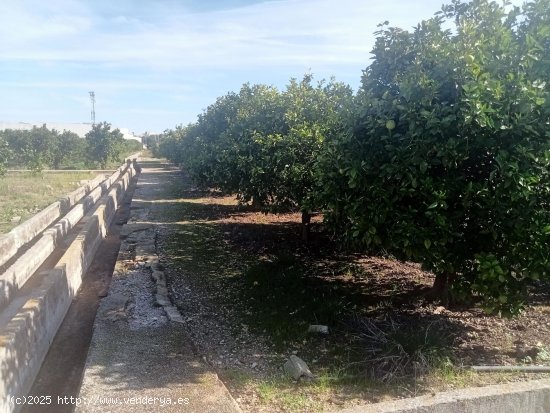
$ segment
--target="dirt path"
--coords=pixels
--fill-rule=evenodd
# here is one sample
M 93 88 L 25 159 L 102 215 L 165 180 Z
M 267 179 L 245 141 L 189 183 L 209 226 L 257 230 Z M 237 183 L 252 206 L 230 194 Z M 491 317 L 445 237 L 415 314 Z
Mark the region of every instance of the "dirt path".
M 178 184 L 178 171 L 157 160 L 145 158 L 141 164 L 143 169 L 133 197 L 128 225 L 122 229 L 124 238 L 111 282 L 108 296 L 101 300 L 94 325 L 94 331 L 79 394 L 82 403 L 75 408 L 78 413 L 101 412 L 134 412 L 239 413 L 240 410 L 215 372 L 196 355 L 193 344 L 184 327 L 172 314 L 165 312 L 166 307 L 161 306 L 163 299 L 160 283 L 155 283 L 153 276 L 161 277 L 162 268 L 159 264 L 156 248 L 159 232 L 158 227 L 164 225 L 164 215 L 157 213 L 157 206 L 171 202 L 166 198 L 165 185 Z

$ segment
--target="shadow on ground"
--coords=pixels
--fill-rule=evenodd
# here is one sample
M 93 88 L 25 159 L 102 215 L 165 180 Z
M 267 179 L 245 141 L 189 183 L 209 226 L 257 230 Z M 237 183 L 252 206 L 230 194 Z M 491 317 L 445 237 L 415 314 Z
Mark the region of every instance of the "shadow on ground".
M 404 263 L 383 257 L 363 256 L 342 251 L 323 230 L 319 216 L 313 224 L 313 241 L 305 246 L 300 240 L 300 219 L 299 214 L 265 215 L 218 192 L 199 190 L 176 168 L 158 162 L 144 163 L 143 167 L 156 173 L 144 173 L 139 183 L 149 196 L 136 195 L 134 207 L 150 210 L 146 220 L 154 225 L 161 238 L 154 240 L 162 257 L 172 295 L 185 317 L 218 318 L 220 329 L 233 331 L 235 326 L 248 325 L 258 341 L 270 343 L 275 354 L 289 355 L 295 351 L 308 360 L 315 360 L 315 371 L 360 373 L 366 376 L 373 373 L 373 360 L 385 354 L 372 352 L 376 345 L 391 352 L 392 343 L 411 353 L 409 376 L 392 389 L 384 388 L 380 393 L 371 389 L 377 386 L 368 380 L 360 387 L 345 374 L 338 376 L 338 391 L 344 398 L 348 395 L 364 397 L 367 386 L 372 402 L 388 394 L 401 394 L 399 388 L 414 389 L 423 378 L 433 373 L 430 369 L 418 370 L 414 366 L 422 361 L 415 352 L 415 348 L 423 352 L 420 357 L 434 357 L 433 370 L 449 375 L 445 363 L 450 360 L 460 363 L 501 363 L 528 354 L 530 346 L 512 345 L 514 337 L 510 330 L 516 328 L 520 336 L 522 322 L 505 324 L 500 318 L 484 316 L 479 309 L 457 309 L 452 311 L 426 302 L 424 298 L 433 281 L 433 276 L 412 263 Z M 96 373 L 116 389 L 131 389 L 144 394 L 166 387 L 204 383 L 212 367 L 202 364 L 185 328 L 169 326 L 143 330 L 145 342 L 136 344 L 139 335 L 114 323 L 108 333 L 117 339 L 119 351 L 125 354 L 120 366 L 113 365 L 108 355 L 91 360 Z M 208 306 L 198 308 L 181 298 L 187 295 L 188 285 Z M 331 332 L 328 336 L 307 334 L 309 324 L 328 325 Z M 217 331 L 204 332 L 212 341 L 219 340 Z M 508 328 L 506 333 L 498 332 L 499 326 Z M 508 348 L 498 343 L 510 340 Z M 386 371 L 376 371 L 378 379 Z M 204 307 L 212 312 L 204 315 Z

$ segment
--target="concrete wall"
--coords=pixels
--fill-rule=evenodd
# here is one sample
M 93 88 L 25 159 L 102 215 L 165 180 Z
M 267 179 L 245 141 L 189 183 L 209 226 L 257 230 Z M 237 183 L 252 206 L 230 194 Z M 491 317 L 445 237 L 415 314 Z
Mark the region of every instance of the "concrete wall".
M 7 234 L 0 236 L 0 267 L 4 264 L 16 254 L 21 247 L 30 242 L 38 235 L 63 215 L 87 194 L 89 193 L 102 183 L 106 179 L 104 175 L 99 175 L 91 181 L 50 205 L 13 229 Z M 118 169 L 116 173 L 121 173 Z
M 4 309 L 30 277 L 42 264 L 85 214 L 93 207 L 103 194 L 107 192 L 113 183 L 130 167 L 126 164 L 98 185 L 87 195 L 74 205 L 75 201 L 85 194 L 88 188 L 82 188 L 73 192 L 66 197 L 52 205 L 45 210 L 31 218 L 29 225 L 22 224 L 14 229 L 15 241 L 19 243 L 26 239 L 30 238 L 31 234 L 38 232 L 40 228 L 44 227 L 47 221 L 53 220 L 55 214 L 44 214 L 49 219 L 34 219 L 45 211 L 52 210 L 59 214 L 68 207 L 75 205 L 68 213 L 51 228 L 44 231 L 36 243 L 18 258 L 0 277 L 0 311 Z M 24 230 L 19 230 L 20 226 L 24 226 Z
M 91 263 L 99 245 L 106 235 L 111 222 L 135 172 L 131 164 L 125 166 L 121 176 L 82 219 L 84 223 L 82 229 L 52 270 L 39 274 L 37 279 L 33 278 L 33 283 L 38 283 L 38 287 L 11 295 L 11 302 L 0 314 L 0 413 L 17 412 L 18 407 L 10 403 L 10 398 L 24 396 L 29 391 L 52 341 L 66 313 L 82 282 L 83 276 Z M 62 221 L 74 221 L 80 212 L 71 217 L 66 217 L 55 226 L 62 226 Z M 80 204 L 79 208 L 85 208 Z
M 469 388 L 412 398 L 361 406 L 337 411 L 332 413 L 490 413 L 494 412 L 503 413 L 550 413 L 550 379 L 530 381 L 487 386 L 475 388 Z
M 32 241 L 46 229 L 64 215 L 82 199 L 86 206 L 90 201 L 84 197 L 92 192 L 99 186 L 101 186 L 103 194 L 122 173 L 126 170 L 129 161 L 139 158 L 140 152 L 128 156 L 124 163 L 113 173 L 107 178 L 102 174 L 89 181 L 84 185 L 58 200 L 47 207 L 13 229 L 7 234 L 0 236 L 0 266 L 3 265 L 18 253 L 19 249 Z M 0 281 L 0 290 L 4 289 Z M 97 199 L 93 199 L 94 204 Z

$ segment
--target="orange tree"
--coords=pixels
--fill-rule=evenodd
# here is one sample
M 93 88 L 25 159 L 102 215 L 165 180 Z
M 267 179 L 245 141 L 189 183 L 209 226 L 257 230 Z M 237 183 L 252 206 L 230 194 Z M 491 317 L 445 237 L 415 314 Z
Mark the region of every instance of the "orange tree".
M 171 130 L 167 130 L 159 136 L 159 144 L 152 147 L 153 156 L 160 156 L 170 160 L 179 166 L 187 162 L 186 155 L 194 151 L 189 150 L 183 151 L 184 145 L 182 141 L 184 139 L 188 139 L 187 144 L 190 144 L 189 131 L 189 127 L 185 127 L 179 124 L 177 127 Z
M 8 160 L 10 156 L 10 152 L 8 144 L 3 138 L 4 137 L 0 136 L 0 176 L 4 175 L 6 171 L 6 167 Z
M 111 125 L 106 122 L 101 122 L 103 123 L 94 124 L 92 128 L 85 136 L 87 148 L 87 154 L 90 161 L 98 163 L 102 169 L 105 169 L 108 162 L 111 161 L 120 161 L 121 155 L 124 145 L 124 139 L 122 134 L 119 129 L 111 130 Z
M 271 86 L 245 84 L 238 93 L 230 93 L 220 98 L 201 115 L 196 123 L 185 128 L 172 143 L 180 142 L 183 164 L 199 184 L 220 189 L 225 192 L 235 194 L 242 203 L 250 202 L 267 212 L 277 212 L 293 210 L 301 211 L 304 225 L 304 238 L 307 238 L 310 215 L 313 208 L 315 176 L 314 165 L 327 135 L 340 120 L 343 112 L 349 110 L 352 94 L 350 87 L 332 80 L 314 85 L 312 75 L 307 75 L 300 81 L 292 79 L 283 92 Z M 177 135 L 177 131 L 172 131 L 171 136 Z M 160 145 L 169 146 L 169 141 Z
M 537 0 L 521 9 L 510 9 L 485 0 L 474 0 L 470 3 L 455 1 L 411 32 L 383 25 L 377 34 L 373 62 L 364 72 L 361 89 L 358 93 L 355 118 L 347 131 L 336 135 L 327 145 L 318 166 L 319 198 L 326 207 L 326 222 L 341 239 L 362 248 L 387 251 L 399 258 L 417 260 L 436 274 L 435 291 L 442 293 L 449 291 L 457 298 L 480 297 L 488 311 L 511 314 L 521 310 L 524 288 L 533 280 L 549 276 L 550 215 L 550 25 L 549 0 Z
M 7 129 L 0 132 L 0 134 L 8 145 L 11 151 L 11 156 L 7 163 L 12 167 L 26 167 L 36 172 L 38 172 L 47 167 L 51 167 L 54 157 L 61 155 L 57 152 L 55 143 L 59 136 L 58 131 L 48 129 L 45 124 L 40 127 L 33 126 L 32 130 L 13 130 Z

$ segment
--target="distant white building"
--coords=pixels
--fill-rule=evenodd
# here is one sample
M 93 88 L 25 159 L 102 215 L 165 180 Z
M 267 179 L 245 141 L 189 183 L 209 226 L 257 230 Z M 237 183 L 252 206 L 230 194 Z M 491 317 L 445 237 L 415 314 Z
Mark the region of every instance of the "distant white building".
M 87 133 L 92 129 L 92 123 L 70 123 L 48 122 L 36 122 L 32 123 L 22 122 L 8 122 L 0 121 L 0 130 L 10 129 L 17 130 L 31 130 L 34 126 L 39 127 L 45 124 L 47 128 L 51 130 L 54 129 L 59 132 L 68 131 L 72 132 L 78 135 L 79 137 L 84 138 Z M 137 136 L 127 128 L 118 128 L 123 135 L 124 139 L 132 139 L 141 142 L 142 140 L 140 136 Z M 117 128 L 112 125 L 112 130 Z

